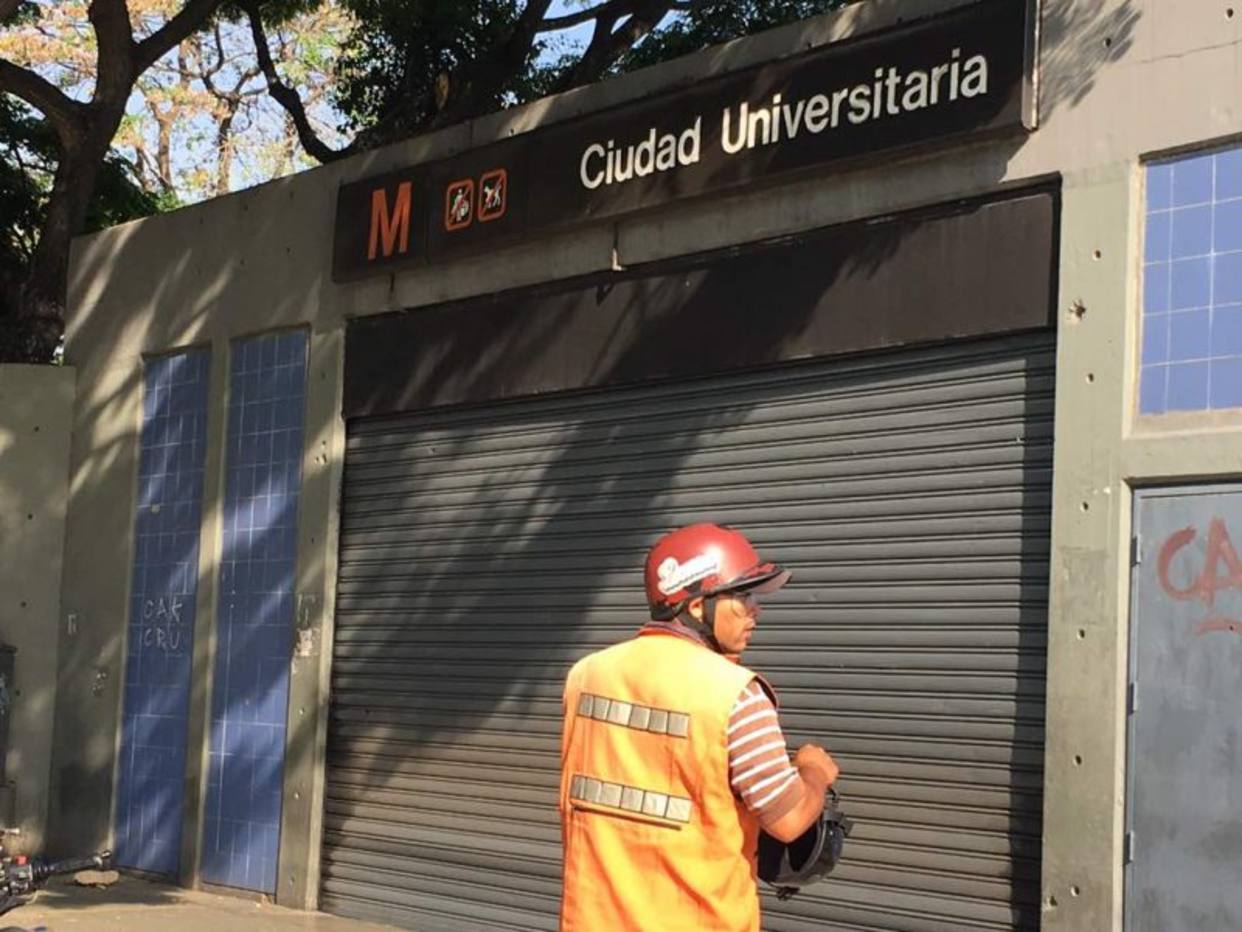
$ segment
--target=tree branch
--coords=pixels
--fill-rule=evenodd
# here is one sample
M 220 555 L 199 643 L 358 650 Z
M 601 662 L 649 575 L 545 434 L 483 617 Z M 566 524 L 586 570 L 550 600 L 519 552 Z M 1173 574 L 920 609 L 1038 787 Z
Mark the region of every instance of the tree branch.
M 209 94 L 218 99 L 223 95 L 217 88 L 213 78 L 223 69 L 225 57 L 218 24 L 215 31 L 218 56 L 215 66 L 208 64 L 200 46 L 196 56 L 197 76 L 207 90 Z M 196 40 L 195 45 L 199 45 Z
M 96 85 L 92 102 L 115 108 L 123 108 L 137 77 L 144 69 L 135 70 L 133 53 L 134 45 L 126 0 L 91 0 L 88 10 L 88 17 L 95 32 L 97 42 L 96 65 Z
M 161 28 L 136 46 L 134 58 L 135 66 L 135 73 L 142 73 L 156 61 L 203 25 L 206 21 L 222 4 L 224 0 L 187 0 L 185 6 Z
M 607 2 L 573 13 L 543 19 L 539 27 L 539 33 L 557 31 L 568 28 L 597 19 L 603 15 L 619 15 L 623 10 L 623 4 L 617 0 L 607 0 Z
M 529 0 L 507 40 L 494 53 L 483 56 L 473 68 L 466 70 L 457 86 L 451 88 L 449 101 L 433 121 L 432 126 L 447 125 L 477 116 L 494 106 L 494 102 L 512 76 L 520 72 L 530 53 L 552 0 Z
M 299 141 L 306 152 L 313 158 L 322 163 L 334 161 L 351 154 L 353 146 L 340 150 L 333 149 L 321 140 L 312 126 L 302 101 L 296 90 L 283 82 L 274 64 L 269 44 L 261 20 L 258 0 L 245 0 L 241 5 L 248 18 L 259 62 L 271 95 L 288 113 L 296 128 Z
M 139 142 L 134 144 L 135 157 L 133 161 L 134 174 L 143 190 L 153 192 L 154 186 L 151 179 L 157 174 L 152 167 L 150 157 L 147 153 L 143 144 Z
M 239 72 L 238 77 L 234 84 L 234 93 L 244 96 L 257 96 L 263 93 L 262 89 L 255 90 L 243 93 L 246 84 L 255 78 L 261 76 L 261 69 L 256 65 Z
M 591 39 L 579 59 L 578 63 L 568 70 L 555 84 L 553 90 L 557 93 L 587 82 L 581 76 L 596 70 L 588 64 L 603 59 L 604 50 L 609 38 L 613 32 L 618 15 L 610 12 L 599 16 L 596 20 Z
M 214 37 L 217 59 L 215 65 L 211 67 L 209 73 L 213 76 L 223 70 L 228 59 L 228 56 L 225 51 L 222 31 L 218 20 L 214 30 Z
M 630 5 L 628 18 L 620 28 L 612 29 L 617 17 L 601 17 L 598 21 L 592 39 L 577 65 L 558 83 L 556 90 L 560 91 L 599 80 L 607 69 L 622 55 L 656 27 L 673 5 L 669 0 L 638 0 Z
M 55 127 L 62 146 L 69 148 L 78 141 L 80 134 L 79 122 L 85 109 L 83 105 L 71 99 L 52 84 L 34 72 L 16 65 L 0 57 L 0 91 L 14 95 L 43 113 Z

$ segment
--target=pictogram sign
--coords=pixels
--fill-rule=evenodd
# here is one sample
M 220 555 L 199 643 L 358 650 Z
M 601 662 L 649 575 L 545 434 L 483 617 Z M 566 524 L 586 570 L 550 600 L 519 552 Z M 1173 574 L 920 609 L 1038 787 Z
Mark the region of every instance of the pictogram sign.
M 474 201 L 475 189 L 473 179 L 465 179 L 452 182 L 446 187 L 444 225 L 446 230 L 452 231 L 467 228 L 474 220 Z
M 508 182 L 506 169 L 498 168 L 483 174 L 480 180 L 480 202 L 478 212 L 478 218 L 480 222 L 487 222 L 497 220 L 505 215 L 507 204 Z

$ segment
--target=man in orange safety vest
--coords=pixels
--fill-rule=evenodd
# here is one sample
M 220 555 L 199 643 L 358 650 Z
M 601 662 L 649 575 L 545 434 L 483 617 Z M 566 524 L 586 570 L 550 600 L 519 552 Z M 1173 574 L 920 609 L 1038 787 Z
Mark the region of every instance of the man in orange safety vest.
M 738 662 L 759 620 L 758 597 L 783 587 L 791 574 L 760 557 L 741 532 L 712 524 L 697 524 L 665 534 L 649 552 L 646 562 L 646 590 L 652 618 L 633 638 L 583 658 L 572 668 L 565 686 L 560 803 L 564 852 L 561 932 L 759 932 L 756 850 L 760 828 L 781 842 L 790 843 L 820 819 L 827 788 L 837 779 L 838 767 L 822 748 L 807 743 L 790 762 L 771 686 Z

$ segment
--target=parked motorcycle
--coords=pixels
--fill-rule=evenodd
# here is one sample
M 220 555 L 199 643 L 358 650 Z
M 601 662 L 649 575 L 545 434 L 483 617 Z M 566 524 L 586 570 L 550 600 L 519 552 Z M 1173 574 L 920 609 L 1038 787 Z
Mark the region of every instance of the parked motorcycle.
M 86 856 L 56 860 L 49 860 L 37 857 L 30 858 L 24 855 L 10 855 L 0 841 L 0 916 L 29 902 L 31 896 L 53 876 L 71 874 L 84 870 L 103 870 L 108 868 L 112 852 L 100 852 Z M 27 932 L 18 926 L 0 927 L 0 932 Z M 10 830 L 2 834 L 16 834 Z

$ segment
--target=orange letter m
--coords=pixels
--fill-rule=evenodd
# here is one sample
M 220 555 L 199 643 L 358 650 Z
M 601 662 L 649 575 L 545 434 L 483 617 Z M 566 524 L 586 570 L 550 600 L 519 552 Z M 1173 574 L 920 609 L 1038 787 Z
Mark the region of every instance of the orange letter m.
M 382 253 L 385 258 L 391 257 L 399 242 L 398 253 L 408 252 L 412 182 L 406 181 L 399 185 L 393 207 L 390 211 L 386 189 L 382 188 L 372 191 L 371 217 L 369 239 L 368 260 L 375 260 L 380 251 L 382 237 Z

